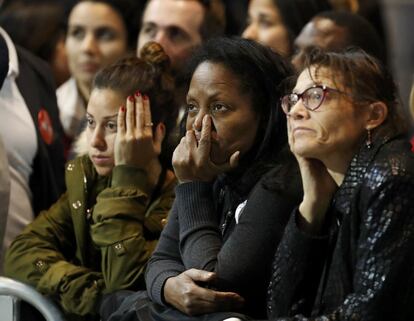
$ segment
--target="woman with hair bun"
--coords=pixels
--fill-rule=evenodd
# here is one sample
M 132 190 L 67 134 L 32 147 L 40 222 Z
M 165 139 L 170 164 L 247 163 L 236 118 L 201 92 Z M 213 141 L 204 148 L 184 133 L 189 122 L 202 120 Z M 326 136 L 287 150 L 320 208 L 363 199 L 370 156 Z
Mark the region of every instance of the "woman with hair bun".
M 151 42 L 142 49 L 141 59 L 135 57 L 125 58 L 101 70 L 95 77 L 87 110 L 87 125 L 86 131 L 87 153 L 67 163 L 65 175 L 67 190 L 49 210 L 41 213 L 12 244 L 7 254 L 5 267 L 6 275 L 34 286 L 38 291 L 56 300 L 67 315 L 83 316 L 82 320 L 98 320 L 96 309 L 103 293 L 124 289 L 144 289 L 143 270 L 155 246 L 163 226 L 162 222 L 171 207 L 174 197 L 175 176 L 171 170 L 171 157 L 164 145 L 175 121 L 176 113 L 173 97 L 174 84 L 169 74 L 169 59 L 158 44 Z

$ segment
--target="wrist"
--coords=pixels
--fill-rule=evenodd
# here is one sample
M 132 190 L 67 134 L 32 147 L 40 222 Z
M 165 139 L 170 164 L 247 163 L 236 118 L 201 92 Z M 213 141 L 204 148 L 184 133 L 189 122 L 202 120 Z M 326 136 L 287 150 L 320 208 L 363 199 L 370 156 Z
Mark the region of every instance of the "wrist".
M 322 229 L 325 219 L 326 213 L 328 209 L 329 204 L 321 204 L 321 202 L 312 202 L 303 200 L 299 207 L 299 218 L 298 222 L 300 229 L 310 234 L 319 234 Z
M 173 289 L 175 285 L 174 284 L 174 277 L 169 277 L 165 282 L 163 288 L 163 301 L 168 304 L 171 305 L 173 305 L 171 300 L 170 289 Z

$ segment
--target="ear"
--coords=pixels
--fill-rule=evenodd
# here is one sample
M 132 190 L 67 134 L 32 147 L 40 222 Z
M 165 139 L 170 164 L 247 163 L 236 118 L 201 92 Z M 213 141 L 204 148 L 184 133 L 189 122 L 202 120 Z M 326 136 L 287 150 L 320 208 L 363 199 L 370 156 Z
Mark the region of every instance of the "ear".
M 159 123 L 158 123 L 155 129 L 153 140 L 153 144 L 155 153 L 159 156 L 161 153 L 162 147 L 162 143 L 165 137 L 166 131 L 165 125 L 161 122 Z
M 388 115 L 388 108 L 386 104 L 382 102 L 378 101 L 377 102 L 371 103 L 368 107 L 368 117 L 366 123 L 366 128 L 367 130 L 371 130 L 381 125 L 386 119 Z

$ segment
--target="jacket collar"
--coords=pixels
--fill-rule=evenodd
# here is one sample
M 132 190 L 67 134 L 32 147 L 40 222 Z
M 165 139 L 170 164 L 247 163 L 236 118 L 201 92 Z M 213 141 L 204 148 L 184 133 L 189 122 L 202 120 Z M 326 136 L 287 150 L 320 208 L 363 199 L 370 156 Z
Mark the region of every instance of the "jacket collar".
M 373 139 L 370 147 L 364 142 L 357 153 L 354 156 L 351 161 L 344 178 L 343 182 L 336 193 L 333 200 L 333 206 L 338 209 L 341 214 L 349 214 L 352 210 L 352 201 L 358 192 L 362 182 L 363 181 L 368 168 L 382 147 L 390 141 L 402 135 L 391 132 L 388 128 L 379 128 L 373 135 Z M 339 217 L 337 218 L 340 220 L 343 218 Z
M 8 72 L 7 77 L 14 76 L 12 77 L 17 77 L 19 74 L 19 67 L 17 53 L 16 49 L 11 39 L 5 30 L 0 27 L 0 33 L 1 35 L 4 39 L 6 43 L 8 49 L 9 57 L 9 68 Z

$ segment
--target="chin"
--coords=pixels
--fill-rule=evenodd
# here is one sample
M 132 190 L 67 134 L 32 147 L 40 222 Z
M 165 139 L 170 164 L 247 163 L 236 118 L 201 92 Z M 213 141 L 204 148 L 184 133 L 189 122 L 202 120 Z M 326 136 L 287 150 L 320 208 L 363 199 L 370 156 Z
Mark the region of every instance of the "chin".
M 295 155 L 306 158 L 317 158 L 316 155 L 318 154 L 316 148 L 308 143 L 309 144 L 303 143 L 294 143 L 292 147 L 291 145 L 291 150 Z
M 97 166 L 95 164 L 95 169 L 99 176 L 107 176 L 111 174 L 113 168 Z

